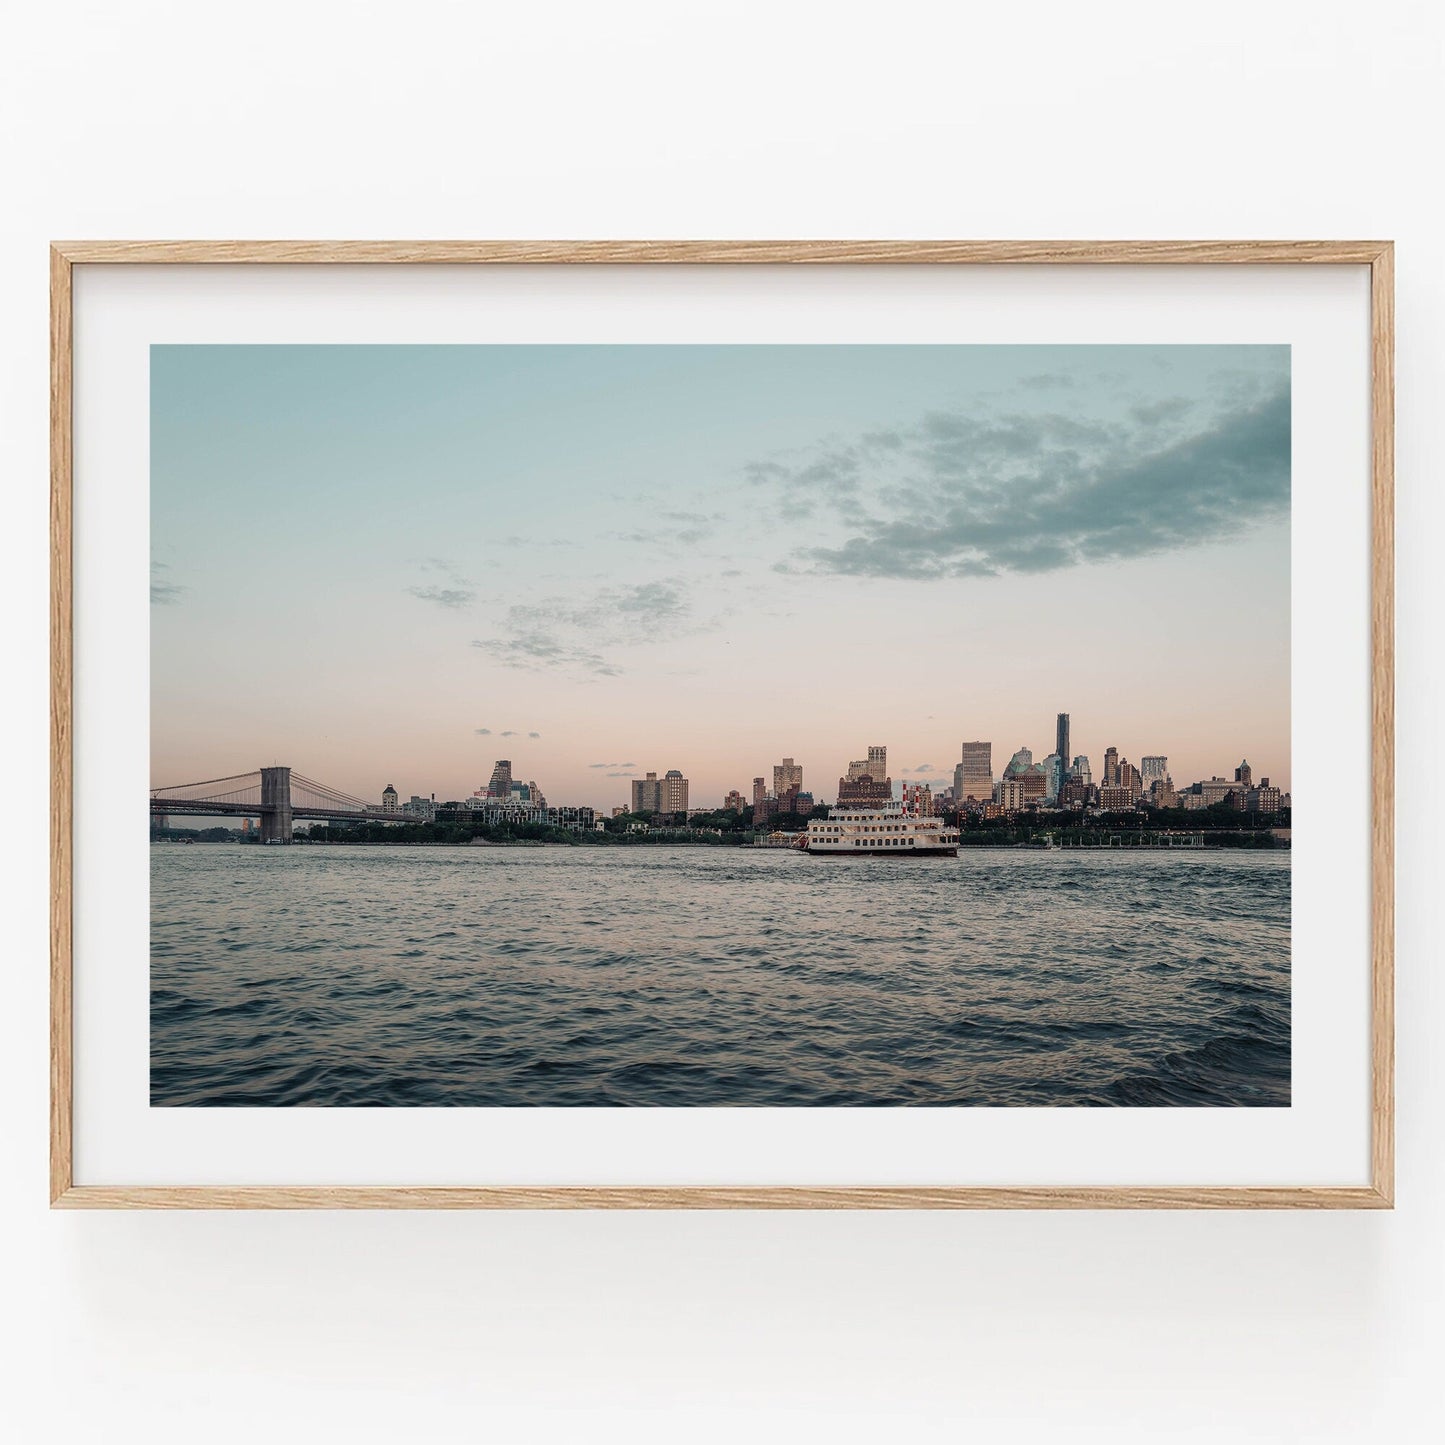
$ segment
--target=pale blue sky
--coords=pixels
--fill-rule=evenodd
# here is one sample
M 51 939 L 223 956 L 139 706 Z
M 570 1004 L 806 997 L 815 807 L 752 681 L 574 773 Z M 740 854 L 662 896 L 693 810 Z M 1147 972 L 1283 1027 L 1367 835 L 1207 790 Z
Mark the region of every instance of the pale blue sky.
M 1056 711 L 1071 711 L 1076 752 L 1168 753 L 1177 784 L 1234 767 L 1240 756 L 1287 785 L 1289 712 L 1288 347 L 184 347 L 152 348 L 153 771 L 158 784 L 214 776 L 276 761 L 368 798 L 393 781 L 400 791 L 464 796 L 506 755 L 556 802 L 621 803 L 631 772 L 682 767 L 701 805 L 794 755 L 821 797 L 869 743 L 887 743 L 893 776 L 950 774 L 963 738 L 993 739 L 996 770 L 1020 744 L 1048 753 Z

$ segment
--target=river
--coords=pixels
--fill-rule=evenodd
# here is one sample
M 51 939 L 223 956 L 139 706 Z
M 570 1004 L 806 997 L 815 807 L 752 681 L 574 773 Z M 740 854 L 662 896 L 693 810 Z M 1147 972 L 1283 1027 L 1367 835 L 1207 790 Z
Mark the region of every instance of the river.
M 955 859 L 817 859 L 786 851 L 667 846 L 491 848 L 157 845 L 151 848 L 151 1102 L 166 1106 L 1287 1106 L 1290 1101 L 1290 852 L 970 851 Z

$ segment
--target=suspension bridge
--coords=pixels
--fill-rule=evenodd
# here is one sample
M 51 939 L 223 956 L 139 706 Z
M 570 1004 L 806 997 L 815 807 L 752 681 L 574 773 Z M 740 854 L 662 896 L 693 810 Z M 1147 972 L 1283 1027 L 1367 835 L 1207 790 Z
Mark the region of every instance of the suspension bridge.
M 245 816 L 259 819 L 262 843 L 290 844 L 294 820 L 300 819 L 323 821 L 388 821 L 393 819 L 372 805 L 294 772 L 289 766 L 271 766 L 224 778 L 152 789 L 150 795 L 151 819 L 176 815 L 205 816 Z

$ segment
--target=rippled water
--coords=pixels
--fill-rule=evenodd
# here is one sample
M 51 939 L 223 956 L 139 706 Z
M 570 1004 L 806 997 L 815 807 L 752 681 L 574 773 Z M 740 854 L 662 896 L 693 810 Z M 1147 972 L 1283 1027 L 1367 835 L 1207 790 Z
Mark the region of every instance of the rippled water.
M 168 1105 L 1288 1105 L 1290 1097 L 1289 853 L 1281 852 L 1156 853 L 972 851 L 956 859 L 820 860 L 786 852 L 693 847 L 452 848 L 155 846 L 152 851 L 152 1103 Z

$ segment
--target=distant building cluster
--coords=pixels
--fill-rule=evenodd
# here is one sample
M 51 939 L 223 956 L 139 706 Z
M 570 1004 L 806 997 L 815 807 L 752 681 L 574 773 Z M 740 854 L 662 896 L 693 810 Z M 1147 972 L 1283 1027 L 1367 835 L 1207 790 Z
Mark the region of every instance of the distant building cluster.
M 671 769 L 661 778 L 654 772 L 648 772 L 643 779 L 633 779 L 631 786 L 631 812 L 637 814 L 673 816 L 685 819 L 688 811 L 689 791 L 688 779 L 677 769 Z
M 432 822 L 463 821 L 485 825 L 514 824 L 539 824 L 566 828 L 572 831 L 592 829 L 596 822 L 595 810 L 589 807 L 550 807 L 537 781 L 520 782 L 512 777 L 510 760 L 497 760 L 488 783 L 464 799 L 438 803 L 434 794 L 428 797 L 412 795 L 407 803 L 400 803 L 398 791 L 389 783 L 383 791 L 381 805 L 374 809 L 379 820 L 401 822 Z
M 1290 807 L 1290 797 L 1264 778 L 1256 784 L 1247 759 L 1236 768 L 1232 779 L 1215 776 L 1177 789 L 1170 774 L 1167 754 L 1145 754 L 1137 766 L 1112 746 L 1105 749 L 1102 771 L 1096 783 L 1088 755 L 1071 755 L 1071 715 L 1059 712 L 1055 722 L 1055 751 L 1037 763 L 1028 746 L 1017 748 L 996 780 L 992 771 L 992 743 L 981 741 L 964 742 L 960 761 L 955 767 L 952 787 L 940 801 L 947 808 L 991 818 L 1011 816 L 1031 810 L 1050 809 L 1095 814 L 1127 812 L 1142 809 L 1199 809 L 1222 805 L 1242 811 L 1272 814 Z
M 1250 764 L 1244 759 L 1229 778 L 1216 775 L 1178 788 L 1170 775 L 1167 754 L 1145 754 L 1136 766 L 1112 745 L 1104 749 L 1102 770 L 1096 779 L 1088 755 L 1071 753 L 1071 718 L 1061 711 L 1055 719 L 1054 750 L 1037 762 L 1030 746 L 1017 747 L 998 776 L 994 775 L 992 741 L 965 740 L 949 786 L 936 794 L 931 783 L 906 781 L 902 786 L 903 807 L 916 815 L 972 814 L 985 819 L 1007 818 L 1044 809 L 1103 816 L 1141 810 L 1228 808 L 1267 816 L 1289 809 L 1290 798 L 1264 776 L 1256 781 Z M 486 824 L 544 824 L 578 831 L 605 827 L 591 807 L 550 807 L 537 782 L 514 779 L 510 760 L 497 760 L 486 785 L 464 800 L 442 803 L 414 794 L 403 804 L 393 784 L 385 787 L 377 817 L 398 822 L 468 821 Z M 781 816 L 809 818 L 817 805 L 812 793 L 804 789 L 804 766 L 791 756 L 771 766 L 771 788 L 766 773 L 754 777 L 749 791 L 728 790 L 721 808 L 762 823 Z M 679 768 L 631 779 L 629 804 L 611 807 L 611 818 L 640 815 L 629 827 L 678 825 L 715 809 L 690 809 L 689 780 Z M 837 780 L 836 807 L 844 809 L 880 809 L 895 803 L 886 746 L 873 745 Z
M 811 812 L 815 803 L 812 794 L 803 788 L 803 768 L 791 756 L 772 766 L 772 786 L 770 790 L 765 774 L 753 778 L 749 795 L 745 796 L 736 789 L 730 790 L 723 800 L 723 809 L 743 814 L 750 808 L 755 823 L 786 814 L 798 814 L 806 818 Z
M 892 802 L 892 780 L 888 773 L 886 746 L 868 746 L 866 759 L 850 761 L 846 775 L 839 779 L 837 802 L 838 808 L 878 808 Z
M 393 785 L 389 784 L 383 791 L 381 807 L 377 811 L 384 817 L 394 817 L 398 820 L 431 822 L 435 820 L 436 806 L 434 795 L 427 797 L 412 795 L 407 803 L 400 803 L 398 794 Z
M 1231 779 L 1216 777 L 1177 788 L 1169 772 L 1168 757 L 1163 753 L 1145 754 L 1136 766 L 1113 745 L 1104 750 L 1102 771 L 1096 778 L 1089 756 L 1072 752 L 1071 714 L 1062 712 L 1055 717 L 1053 751 L 1037 762 L 1030 746 L 1015 749 L 999 776 L 993 771 L 993 743 L 983 740 L 965 741 L 950 786 L 935 794 L 932 783 L 908 782 L 902 785 L 902 803 L 908 811 L 925 816 L 967 812 L 986 818 L 1004 818 L 1042 809 L 1098 815 L 1148 809 L 1203 808 L 1220 805 L 1263 814 L 1277 813 L 1291 805 L 1288 797 L 1263 778 L 1256 786 L 1249 763 L 1244 760 Z M 750 816 L 758 824 L 782 815 L 811 816 L 816 799 L 803 788 L 803 767 L 794 757 L 786 757 L 771 767 L 771 787 L 766 773 L 753 777 L 749 790 L 729 789 L 722 801 L 721 809 Z M 836 808 L 879 809 L 895 803 L 886 745 L 871 745 L 864 756 L 850 761 L 836 788 Z M 694 815 L 712 810 L 687 810 L 686 780 L 676 770 L 660 778 L 654 772 L 632 782 L 631 813 L 647 815 Z M 614 808 L 614 817 L 627 810 Z

